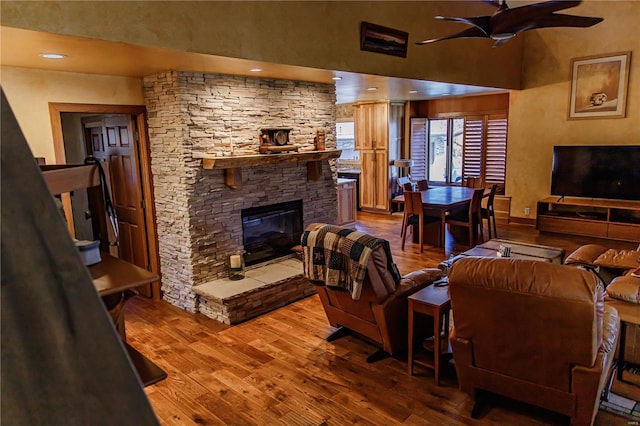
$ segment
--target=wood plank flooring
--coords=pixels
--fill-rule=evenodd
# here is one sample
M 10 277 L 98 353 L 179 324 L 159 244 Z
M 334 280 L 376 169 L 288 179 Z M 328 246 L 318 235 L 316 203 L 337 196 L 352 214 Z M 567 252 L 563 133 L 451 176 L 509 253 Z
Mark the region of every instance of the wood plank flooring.
M 350 336 L 329 343 L 324 340 L 334 329 L 329 326 L 318 296 L 312 296 L 236 326 L 227 326 L 198 314 L 187 313 L 164 302 L 135 297 L 126 304 L 127 335 L 132 345 L 167 371 L 169 378 L 145 389 L 157 416 L 163 425 L 343 425 L 352 424 L 375 425 L 526 425 L 567 424 L 562 416 L 512 401 L 500 400 L 479 420 L 470 419 L 473 400 L 458 390 L 454 370 L 450 366 L 443 372 L 442 386 L 434 386 L 432 371 L 416 367 L 417 376 L 407 376 L 406 357 L 386 359 L 369 365 L 364 359 L 375 350 L 374 346 Z M 389 240 L 395 261 L 403 274 L 422 267 L 434 266 L 442 260 L 467 248 L 458 244 L 448 235 L 445 249 L 426 247 L 421 255 L 417 244 L 407 243 L 404 253 L 400 248 L 401 215 L 358 214 L 358 229 Z M 539 234 L 532 226 L 499 224 L 499 237 L 562 247 L 569 253 L 580 245 L 599 240 Z M 626 419 L 600 412 L 595 425 L 629 425 Z M 635 248 L 636 244 L 606 242 L 610 247 Z

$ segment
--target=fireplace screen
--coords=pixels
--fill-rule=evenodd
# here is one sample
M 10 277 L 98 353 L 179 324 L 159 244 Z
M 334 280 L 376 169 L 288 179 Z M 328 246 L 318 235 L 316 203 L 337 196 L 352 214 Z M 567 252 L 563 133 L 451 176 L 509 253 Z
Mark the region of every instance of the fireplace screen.
M 251 265 L 291 254 L 291 248 L 299 244 L 302 233 L 302 200 L 245 209 L 241 212 L 243 232 L 243 243 L 245 251 L 245 259 L 246 265 Z

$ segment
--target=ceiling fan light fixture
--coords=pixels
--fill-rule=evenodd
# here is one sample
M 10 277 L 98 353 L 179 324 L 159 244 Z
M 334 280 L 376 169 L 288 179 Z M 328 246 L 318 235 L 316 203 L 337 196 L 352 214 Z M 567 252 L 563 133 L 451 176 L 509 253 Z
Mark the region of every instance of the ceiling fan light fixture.
M 503 33 L 499 34 L 493 34 L 489 37 L 492 39 L 496 41 L 506 41 L 516 36 L 516 33 Z

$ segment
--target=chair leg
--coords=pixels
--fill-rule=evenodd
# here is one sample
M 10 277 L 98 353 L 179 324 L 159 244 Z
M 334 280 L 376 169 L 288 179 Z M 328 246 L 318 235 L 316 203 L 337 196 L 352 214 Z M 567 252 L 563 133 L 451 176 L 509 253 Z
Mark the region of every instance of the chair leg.
M 423 253 L 424 247 L 424 225 L 422 221 L 421 221 L 418 226 L 420 250 L 420 253 Z
M 496 238 L 498 237 L 497 232 L 496 223 L 496 219 L 494 213 L 492 213 L 491 216 L 493 224 L 494 238 Z
M 405 246 L 405 242 L 407 234 L 407 228 L 406 223 L 405 225 L 403 220 L 402 240 L 401 249 L 402 250 L 404 251 Z
M 407 217 L 406 212 L 403 212 L 402 228 L 401 231 L 401 237 L 404 236 L 404 235 L 406 231 L 406 223 Z

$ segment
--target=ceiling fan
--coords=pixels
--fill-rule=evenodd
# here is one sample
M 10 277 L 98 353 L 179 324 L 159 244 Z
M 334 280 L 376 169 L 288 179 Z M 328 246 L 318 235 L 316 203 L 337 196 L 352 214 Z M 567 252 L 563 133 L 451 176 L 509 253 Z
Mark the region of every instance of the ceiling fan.
M 517 33 L 529 30 L 548 27 L 589 27 L 601 22 L 604 18 L 558 14 L 554 12 L 578 6 L 582 0 L 571 1 L 555 0 L 518 7 L 510 9 L 505 0 L 501 3 L 497 0 L 482 0 L 498 9 L 493 15 L 473 17 L 452 17 L 436 16 L 437 19 L 464 23 L 473 27 L 460 32 L 446 36 L 417 42 L 416 44 L 421 45 L 449 39 L 462 38 L 472 38 L 477 37 L 494 39 L 494 47 L 502 45 L 514 37 Z

